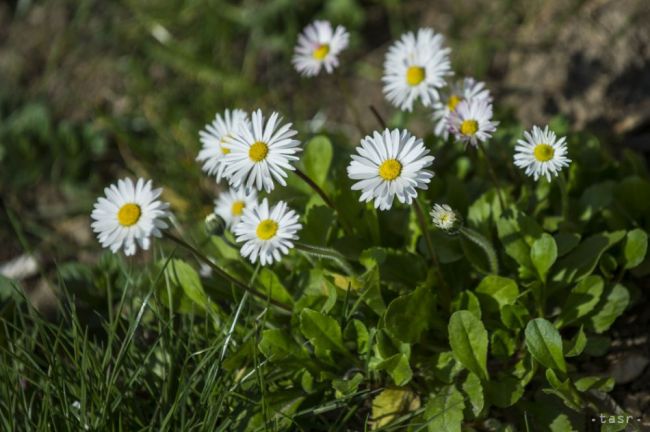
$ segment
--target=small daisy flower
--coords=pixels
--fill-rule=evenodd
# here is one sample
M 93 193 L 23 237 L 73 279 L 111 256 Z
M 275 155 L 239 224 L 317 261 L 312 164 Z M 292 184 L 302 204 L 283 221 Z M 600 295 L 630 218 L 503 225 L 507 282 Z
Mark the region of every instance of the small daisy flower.
M 571 160 L 566 157 L 567 153 L 566 137 L 557 138 L 556 134 L 546 126 L 543 130 L 535 125 L 531 132 L 524 132 L 525 140 L 518 140 L 515 150 L 514 161 L 515 165 L 525 170 L 525 174 L 529 176 L 533 176 L 536 182 L 543 175 L 550 181 L 552 175 L 557 176 L 563 167 L 569 166 Z
M 292 138 L 297 134 L 290 123 L 279 126 L 282 120 L 278 113 L 273 112 L 265 124 L 263 112 L 259 109 L 252 114 L 252 122 L 244 125 L 234 134 L 232 139 L 229 143 L 230 152 L 226 155 L 223 163 L 227 166 L 225 174 L 233 187 L 244 186 L 248 188 L 254 187 L 259 190 L 271 191 L 274 187 L 274 180 L 286 187 L 287 170 L 296 170 L 289 162 L 299 160 L 294 154 L 302 150 L 299 141 Z
M 410 204 L 417 195 L 417 188 L 426 189 L 434 173 L 424 169 L 432 164 L 434 159 L 424 145 L 422 139 L 414 137 L 408 131 L 395 129 L 391 131 L 387 129 L 380 133 L 375 131 L 372 136 L 367 136 L 361 140 L 361 144 L 356 149 L 358 155 L 352 155 L 352 161 L 347 169 L 349 178 L 358 181 L 352 185 L 352 190 L 361 190 L 360 202 L 368 202 L 374 200 L 375 207 L 384 210 L 390 210 L 395 197 L 402 203 Z
M 492 103 L 492 98 L 488 89 L 485 88 L 485 84 L 470 77 L 465 77 L 462 81 L 458 81 L 454 83 L 444 92 L 441 100 L 437 100 L 433 105 L 434 110 L 433 115 L 433 119 L 435 123 L 434 132 L 436 135 L 446 140 L 449 135 L 449 115 L 454 112 L 458 104 L 463 100 L 476 99 L 486 100 L 488 103 Z
M 281 260 L 282 255 L 287 255 L 290 249 L 294 247 L 293 241 L 298 239 L 297 232 L 303 227 L 298 221 L 298 215 L 292 210 L 288 208 L 286 203 L 282 201 L 278 202 L 274 207 L 269 208 L 268 200 L 264 198 L 260 205 L 245 209 L 243 214 L 238 224 L 234 226 L 234 233 L 236 237 L 236 241 L 244 243 L 240 251 L 241 255 L 248 258 L 253 264 L 259 260 L 263 266 Z
M 135 185 L 131 179 L 125 178 L 104 189 L 105 197 L 99 197 L 90 216 L 94 221 L 91 226 L 103 247 L 108 248 L 115 254 L 121 248 L 127 256 L 135 254 L 138 243 L 143 250 L 147 250 L 150 245 L 150 236 L 162 237 L 161 230 L 169 227 L 163 219 L 169 217 L 168 204 L 158 200 L 163 189 L 152 189 L 152 182 L 140 178 Z
M 198 154 L 197 161 L 204 162 L 202 168 L 207 174 L 215 176 L 218 182 L 223 177 L 225 169 L 224 156 L 230 152 L 228 144 L 232 139 L 233 134 L 243 125 L 248 124 L 248 116 L 246 112 L 238 109 L 232 110 L 226 109 L 223 114 L 217 114 L 211 124 L 207 124 L 204 129 L 199 132 L 202 148 Z
M 482 99 L 468 99 L 460 102 L 449 116 L 449 124 L 450 132 L 454 134 L 457 140 L 477 146 L 479 141 L 484 142 L 488 140 L 496 129 L 498 122 L 492 121 L 492 105 L 488 100 Z
M 240 219 L 243 213 L 244 209 L 253 207 L 257 205 L 257 192 L 253 189 L 248 189 L 242 187 L 234 189 L 230 189 L 228 192 L 221 193 L 215 202 L 215 207 L 214 212 L 224 220 L 229 227 L 235 225 Z
M 430 213 L 434 225 L 438 228 L 445 231 L 449 231 L 453 229 L 456 225 L 458 221 L 458 217 L 454 210 L 450 206 L 446 204 L 434 204 L 434 205 Z
M 339 65 L 338 56 L 348 45 L 349 35 L 345 28 L 339 25 L 334 31 L 329 21 L 317 21 L 307 26 L 299 36 L 297 44 L 294 51 L 292 62 L 296 70 L 303 76 L 317 76 L 323 67 L 329 74 Z
M 414 101 L 419 98 L 423 106 L 431 106 L 439 97 L 438 90 L 446 85 L 445 77 L 452 74 L 449 57 L 450 49 L 443 46 L 444 37 L 429 28 L 418 29 L 417 35 L 411 32 L 406 33 L 390 47 L 385 59 L 383 80 L 384 84 L 383 90 L 386 97 L 393 105 L 403 110 L 412 111 Z

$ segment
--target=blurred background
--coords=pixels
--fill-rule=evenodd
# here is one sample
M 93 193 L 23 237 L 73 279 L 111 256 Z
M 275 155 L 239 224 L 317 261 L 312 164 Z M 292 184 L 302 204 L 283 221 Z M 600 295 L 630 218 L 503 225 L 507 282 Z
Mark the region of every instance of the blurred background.
M 6 0 L 0 3 L 0 298 L 11 290 L 9 279 L 20 280 L 34 305 L 46 314 L 53 312 L 56 278 L 98 261 L 102 252 L 89 227 L 91 205 L 106 185 L 126 175 L 153 178 L 182 222 L 194 223 L 210 212 L 218 185 L 203 174 L 195 160 L 199 147 L 198 130 L 226 107 L 274 109 L 296 124 L 304 140 L 323 129 L 340 132 L 345 145 L 354 146 L 363 130 L 369 132 L 378 126 L 368 106 L 372 105 L 387 118 L 406 120 L 383 100 L 380 82 L 383 58 L 389 43 L 405 31 L 428 25 L 446 36 L 457 76 L 470 75 L 486 81 L 495 98 L 498 116 L 519 121 L 524 128 L 559 118 L 566 129 L 588 130 L 601 136 L 615 151 L 628 147 L 648 155 L 650 145 L 650 0 L 441 0 L 437 1 L 359 0 L 247 0 L 239 2 L 216 0 Z M 335 75 L 301 79 L 291 66 L 292 47 L 301 29 L 316 17 L 344 25 L 352 32 L 351 46 L 343 55 L 341 67 Z M 418 135 L 432 132 L 428 111 L 420 109 L 406 119 Z

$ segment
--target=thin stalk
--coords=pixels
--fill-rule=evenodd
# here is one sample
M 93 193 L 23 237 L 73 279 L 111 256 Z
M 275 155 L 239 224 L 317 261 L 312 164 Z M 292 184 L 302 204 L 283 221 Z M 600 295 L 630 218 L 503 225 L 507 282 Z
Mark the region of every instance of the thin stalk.
M 558 178 L 558 184 L 560 189 L 561 197 L 561 215 L 565 222 L 566 222 L 569 216 L 569 203 L 568 186 L 566 178 L 563 172 L 560 172 Z
M 483 154 L 485 158 L 487 165 L 489 174 L 494 185 L 499 202 L 501 206 L 501 210 L 503 213 L 506 209 L 504 200 L 502 196 L 502 192 L 494 169 L 486 150 L 485 149 L 483 143 L 479 143 L 478 147 Z
M 369 105 L 369 108 L 375 117 L 382 128 L 382 129 L 386 129 L 387 125 L 385 121 L 379 112 L 374 105 Z
M 445 308 L 449 309 L 451 302 L 451 291 L 444 278 L 441 267 L 436 255 L 432 239 L 427 226 L 425 214 L 418 200 L 414 199 L 414 206 L 415 212 L 431 258 L 433 266 L 437 273 L 442 286 L 441 293 L 441 303 Z
M 342 254 L 333 249 L 295 242 L 295 248 L 307 254 L 323 259 L 329 259 L 337 263 L 342 270 L 349 276 L 355 276 L 355 271 Z
M 224 270 L 187 242 L 167 232 L 163 232 L 163 235 L 168 239 L 188 250 L 196 257 L 205 263 L 214 271 L 237 287 L 251 294 L 260 299 L 264 300 L 285 311 L 291 313 L 292 309 L 290 306 L 275 300 L 255 290 L 233 277 Z

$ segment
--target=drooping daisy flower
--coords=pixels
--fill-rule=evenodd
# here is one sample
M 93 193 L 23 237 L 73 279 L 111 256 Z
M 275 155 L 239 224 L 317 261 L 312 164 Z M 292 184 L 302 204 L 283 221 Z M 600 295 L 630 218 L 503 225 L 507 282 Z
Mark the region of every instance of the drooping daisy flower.
M 152 190 L 152 182 L 139 178 L 135 185 L 131 179 L 125 178 L 104 189 L 105 197 L 99 197 L 90 216 L 94 221 L 91 226 L 103 247 L 110 248 L 114 254 L 121 248 L 127 256 L 135 254 L 138 243 L 143 250 L 149 249 L 151 235 L 158 237 L 162 235 L 161 230 L 169 227 L 163 219 L 170 216 L 168 209 L 169 205 L 157 199 L 162 192 L 161 188 Z
M 456 225 L 458 221 L 458 217 L 454 210 L 450 206 L 446 204 L 434 204 L 434 205 L 430 213 L 434 225 L 438 228 L 445 231 L 449 231 L 453 229 Z
M 298 215 L 292 210 L 288 208 L 286 203 L 282 201 L 278 202 L 274 207 L 269 208 L 268 199 L 264 198 L 260 205 L 250 208 L 245 208 L 241 219 L 234 227 L 233 231 L 236 236 L 236 241 L 244 243 L 240 251 L 241 255 L 248 258 L 253 264 L 259 260 L 262 265 L 271 264 L 275 261 L 279 261 L 282 255 L 286 255 L 293 246 L 293 241 L 298 239 L 297 232 L 303 227 L 298 221 Z
M 546 176 L 547 180 L 551 182 L 551 175 L 557 176 L 563 167 L 569 166 L 571 160 L 566 157 L 567 153 L 566 138 L 562 137 L 558 139 L 555 133 L 546 126 L 543 130 L 535 125 L 531 132 L 524 132 L 525 140 L 518 140 L 515 150 L 514 161 L 515 165 L 525 170 L 526 175 L 533 176 L 536 181 L 542 176 Z
M 301 75 L 308 76 L 316 76 L 324 67 L 327 73 L 331 73 L 339 65 L 338 54 L 348 46 L 349 34 L 343 26 L 338 25 L 334 31 L 330 22 L 318 20 L 307 26 L 299 36 L 292 61 L 295 68 Z
M 298 159 L 295 153 L 301 151 L 300 142 L 292 138 L 297 134 L 290 123 L 280 126 L 282 118 L 274 111 L 265 124 L 263 112 L 259 109 L 252 114 L 252 121 L 239 129 L 228 144 L 230 151 L 225 157 L 223 162 L 226 166 L 225 174 L 233 187 L 244 186 L 248 188 L 254 187 L 259 190 L 263 189 L 269 192 L 274 188 L 274 180 L 284 186 L 286 185 L 287 170 L 295 170 L 290 162 Z
M 214 175 L 219 182 L 224 175 L 225 165 L 223 164 L 224 156 L 230 152 L 228 144 L 232 139 L 233 134 L 243 125 L 248 124 L 248 116 L 245 111 L 237 109 L 231 110 L 226 109 L 223 114 L 217 113 L 211 124 L 207 124 L 204 129 L 199 132 L 202 148 L 198 154 L 197 161 L 203 162 L 202 169 L 210 175 Z
M 436 101 L 433 105 L 434 110 L 433 115 L 433 119 L 435 123 L 434 132 L 436 135 L 446 140 L 449 135 L 449 116 L 456 108 L 459 103 L 464 100 L 475 99 L 482 99 L 491 104 L 492 98 L 488 89 L 485 88 L 485 84 L 470 77 L 465 77 L 462 81 L 458 81 L 452 84 L 444 91 L 441 99 Z
M 233 226 L 239 221 L 243 213 L 244 209 L 254 207 L 257 203 L 257 192 L 253 189 L 248 189 L 242 187 L 234 189 L 231 189 L 226 192 L 220 194 L 215 203 L 215 207 L 214 212 L 224 220 L 227 226 Z
M 395 129 L 391 131 L 387 129 L 380 133 L 375 131 L 372 136 L 367 136 L 361 140 L 361 144 L 356 149 L 358 155 L 352 155 L 352 160 L 347 169 L 349 178 L 358 181 L 352 185 L 352 190 L 361 190 L 360 202 L 368 202 L 374 200 L 375 207 L 384 210 L 390 210 L 395 196 L 402 203 L 410 204 L 417 195 L 417 188 L 425 189 L 433 176 L 433 172 L 423 169 L 432 165 L 434 159 L 424 145 L 422 139 L 414 137 L 408 131 Z
M 481 99 L 470 99 L 459 102 L 454 111 L 450 113 L 449 120 L 449 124 L 450 132 L 454 134 L 456 138 L 461 141 L 477 147 L 479 141 L 483 142 L 487 141 L 496 130 L 498 122 L 492 121 L 492 106 L 487 100 Z
M 449 57 L 450 49 L 444 47 L 444 37 L 429 28 L 418 29 L 417 35 L 411 32 L 406 33 L 390 47 L 385 59 L 383 80 L 384 84 L 383 90 L 386 97 L 393 105 L 403 110 L 411 111 L 415 100 L 419 98 L 423 106 L 431 106 L 439 97 L 438 90 L 445 86 L 445 77 L 452 74 Z

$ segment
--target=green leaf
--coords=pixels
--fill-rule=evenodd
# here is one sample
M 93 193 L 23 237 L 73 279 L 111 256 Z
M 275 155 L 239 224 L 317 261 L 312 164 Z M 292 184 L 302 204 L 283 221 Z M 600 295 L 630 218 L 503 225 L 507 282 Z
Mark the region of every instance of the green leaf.
M 558 257 L 562 257 L 571 251 L 579 244 L 581 237 L 579 234 L 566 232 L 559 232 L 554 235 L 554 239 L 556 243 L 557 247 L 557 253 Z
M 487 383 L 486 393 L 490 402 L 500 408 L 506 408 L 515 404 L 523 395 L 524 391 L 524 387 L 519 379 L 511 376 L 507 376 L 499 380 L 492 380 Z
M 541 227 L 531 218 L 516 212 L 511 209 L 511 214 L 507 216 L 502 216 L 497 222 L 497 228 L 498 234 L 507 254 L 511 257 L 521 266 L 529 269 L 533 269 L 533 265 L 530 256 L 530 244 L 543 233 Z
M 595 390 L 607 393 L 611 391 L 614 387 L 615 382 L 612 377 L 602 377 L 593 376 L 589 377 L 584 377 L 579 379 L 575 381 L 575 386 L 578 391 L 582 392 L 586 392 L 590 390 Z
M 598 312 L 589 318 L 589 323 L 592 329 L 597 333 L 601 333 L 609 329 L 614 322 L 625 310 L 630 302 L 630 294 L 627 288 L 620 284 L 616 284 L 608 291 L 598 308 Z
M 463 419 L 464 401 L 463 395 L 452 384 L 444 387 L 434 396 L 430 398 L 425 407 L 424 418 L 430 432 L 460 432 Z
M 434 374 L 437 379 L 445 383 L 450 384 L 452 383 L 454 379 L 463 369 L 462 365 L 458 362 L 451 351 L 446 351 L 433 355 L 434 367 Z
M 501 320 L 506 327 L 511 330 L 518 330 L 524 328 L 530 318 L 530 315 L 527 309 L 523 306 L 519 304 L 512 305 L 505 305 L 501 308 L 500 313 Z
M 499 271 L 498 260 L 495 250 L 490 241 L 480 233 L 468 227 L 460 227 L 461 239 L 461 245 L 467 259 L 479 271 L 483 273 L 489 273 L 498 274 Z
M 336 379 L 332 380 L 332 386 L 335 390 L 335 398 L 340 399 L 353 394 L 357 392 L 359 385 L 363 382 L 364 378 L 361 373 L 355 373 L 351 378 L 347 379 Z
M 307 355 L 303 348 L 292 338 L 286 330 L 276 329 L 267 329 L 262 332 L 262 336 L 258 346 L 259 349 L 266 358 L 273 362 L 285 360 L 293 358 L 296 359 L 301 359 L 307 357 Z
M 260 271 L 257 277 L 257 282 L 264 288 L 263 292 L 271 298 L 282 303 L 293 305 L 294 301 L 291 295 L 275 273 L 271 270 L 265 267 L 260 270 Z
M 529 352 L 538 362 L 547 368 L 558 370 L 564 373 L 567 371 L 563 353 L 562 339 L 556 328 L 548 321 L 542 318 L 537 318 L 528 322 L 525 331 L 525 342 Z
M 606 232 L 593 235 L 582 242 L 572 251 L 560 260 L 559 260 L 556 266 L 557 270 L 552 281 L 568 284 L 572 282 L 581 280 L 591 274 L 595 268 L 602 254 L 615 244 L 622 240 L 625 235 L 625 231 L 617 231 L 613 232 Z
M 327 136 L 319 135 L 308 141 L 301 159 L 305 167 L 306 174 L 317 184 L 322 187 L 326 180 L 333 156 L 333 148 L 330 140 Z
M 566 357 L 575 357 L 580 355 L 584 350 L 587 344 L 587 338 L 585 334 L 582 325 L 574 336 L 569 342 L 565 343 L 563 348 Z
M 516 300 L 519 294 L 519 290 L 515 281 L 511 279 L 494 275 L 490 275 L 482 279 L 482 280 L 476 289 L 476 293 L 483 307 L 489 312 L 498 312 L 503 306 L 513 304 Z
M 386 310 L 385 304 L 381 294 L 380 283 L 380 274 L 378 266 L 374 266 L 361 277 L 362 289 L 362 297 L 365 304 L 374 312 L 379 316 L 383 315 Z
M 403 353 L 398 353 L 384 360 L 382 360 L 372 365 L 372 368 L 379 371 L 382 370 L 386 370 L 389 374 L 397 386 L 405 386 L 412 378 L 413 373 L 410 366 L 408 357 Z
M 580 412 L 582 409 L 582 400 L 579 394 L 575 389 L 568 378 L 564 381 L 560 380 L 552 369 L 546 369 L 546 378 L 553 388 L 552 390 L 545 389 L 544 392 L 556 395 L 561 399 L 562 399 L 566 406 L 571 409 Z
M 549 270 L 556 260 L 558 255 L 558 250 L 554 238 L 545 232 L 539 239 L 535 240 L 531 247 L 530 256 L 532 262 L 539 276 L 541 281 L 545 281 Z
M 450 345 L 455 357 L 469 370 L 477 375 L 481 380 L 486 381 L 489 379 L 487 369 L 488 334 L 483 324 L 475 315 L 468 311 L 457 311 L 450 317 L 448 329 Z
M 598 303 L 604 290 L 604 281 L 601 276 L 591 275 L 579 282 L 571 291 L 568 296 L 561 313 L 556 322 L 557 326 L 560 327 L 567 325 L 592 312 L 595 307 Z
M 170 278 L 171 281 L 181 287 L 186 296 L 203 309 L 208 309 L 209 305 L 209 301 L 204 290 L 198 273 L 187 263 L 179 259 L 172 259 L 168 264 L 165 270 L 166 275 Z
M 500 328 L 495 330 L 490 337 L 490 350 L 493 356 L 503 358 L 507 358 L 511 357 L 514 353 L 516 349 L 516 342 L 512 336 L 508 332 Z
M 400 416 L 409 412 L 417 410 L 420 406 L 420 399 L 415 393 L 407 389 L 393 388 L 387 388 L 380 392 L 372 401 L 372 428 L 377 429 L 390 424 L 394 420 Z
M 630 269 L 636 267 L 643 262 L 647 252 L 648 237 L 645 231 L 641 229 L 635 229 L 627 233 L 623 249 L 624 255 L 624 269 Z
M 416 290 L 411 293 L 401 296 L 392 301 L 387 308 L 384 320 L 386 328 L 390 333 L 402 341 L 412 343 L 417 342 L 421 334 L 429 327 L 429 319 L 432 315 L 435 309 L 435 303 L 434 298 L 429 287 L 421 284 Z
M 485 404 L 483 387 L 479 378 L 474 374 L 470 372 L 461 386 L 462 393 L 464 393 L 469 404 L 466 404 L 466 408 L 471 412 L 471 416 L 466 416 L 470 418 L 478 418 Z
M 345 334 L 346 339 L 355 339 L 357 347 L 357 352 L 360 354 L 364 354 L 368 352 L 370 347 L 370 337 L 369 332 L 367 328 L 363 322 L 357 319 L 351 320 L 346 327 Z
M 481 319 L 481 305 L 476 295 L 472 291 L 464 290 L 459 293 L 459 294 L 452 302 L 452 311 L 454 312 L 460 310 L 467 310 L 475 314 L 478 319 Z
M 346 353 L 347 352 L 343 344 L 340 326 L 337 321 L 332 318 L 317 311 L 306 308 L 301 311 L 300 318 L 300 327 L 303 334 L 311 343 L 314 347 L 317 356 L 324 358 L 329 359 L 332 352 Z

